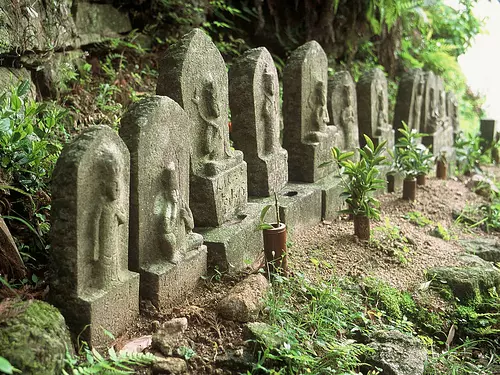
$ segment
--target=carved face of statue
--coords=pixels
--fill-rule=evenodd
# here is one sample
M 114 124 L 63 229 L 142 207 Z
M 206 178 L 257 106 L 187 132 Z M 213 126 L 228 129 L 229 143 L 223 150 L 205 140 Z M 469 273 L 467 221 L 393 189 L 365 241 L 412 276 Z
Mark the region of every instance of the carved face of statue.
M 107 196 L 110 201 L 113 201 L 119 198 L 119 182 L 118 180 L 115 176 L 111 181 L 107 182 L 106 193 Z
M 274 94 L 274 80 L 272 75 L 268 73 L 265 73 L 263 78 L 264 82 L 263 81 L 264 90 L 265 94 L 269 96 L 273 96 Z
M 424 89 L 424 85 L 425 83 L 423 77 L 421 77 L 418 84 L 418 95 L 423 95 Z

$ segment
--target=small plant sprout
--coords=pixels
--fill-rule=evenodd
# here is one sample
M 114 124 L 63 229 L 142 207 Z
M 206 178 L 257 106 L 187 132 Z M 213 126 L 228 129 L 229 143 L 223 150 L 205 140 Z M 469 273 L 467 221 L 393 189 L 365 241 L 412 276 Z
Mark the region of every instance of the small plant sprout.
M 344 189 L 341 195 L 345 200 L 348 208 L 340 212 L 352 214 L 354 218 L 354 227 L 355 233 L 360 239 L 367 240 L 370 238 L 370 224 L 369 219 L 379 219 L 380 214 L 379 207 L 380 203 L 373 195 L 375 191 L 384 187 L 385 181 L 379 178 L 380 172 L 378 168 L 387 159 L 381 154 L 384 152 L 386 143 L 385 141 L 375 147 L 374 143 L 368 136 L 364 135 L 367 144 L 362 149 L 358 148 L 360 159 L 356 162 L 349 160 L 355 152 L 342 152 L 336 147 L 332 148 L 332 156 L 337 165 Z

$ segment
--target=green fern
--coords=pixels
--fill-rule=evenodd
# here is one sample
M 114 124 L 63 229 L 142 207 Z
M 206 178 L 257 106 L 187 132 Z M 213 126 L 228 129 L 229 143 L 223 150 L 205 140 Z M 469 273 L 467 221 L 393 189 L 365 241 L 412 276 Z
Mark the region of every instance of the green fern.
M 67 351 L 65 361 L 67 369 L 62 371 L 64 375 L 89 375 L 93 374 L 112 375 L 132 374 L 136 372 L 130 366 L 145 366 L 156 362 L 157 357 L 150 353 L 128 353 L 124 352 L 118 353 L 112 348 L 108 349 L 108 358 L 103 357 L 95 348 L 90 349 L 86 343 L 83 343 L 82 353 L 80 357 L 75 357 Z

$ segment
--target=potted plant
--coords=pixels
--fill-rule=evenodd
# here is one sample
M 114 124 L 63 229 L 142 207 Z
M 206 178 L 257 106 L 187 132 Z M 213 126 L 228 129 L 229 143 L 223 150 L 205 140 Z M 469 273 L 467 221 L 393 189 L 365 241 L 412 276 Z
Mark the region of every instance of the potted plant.
M 436 177 L 439 179 L 446 179 L 447 177 L 447 164 L 446 151 L 442 151 L 436 158 Z
M 262 230 L 263 232 L 264 252 L 268 273 L 270 275 L 276 273 L 287 275 L 288 271 L 286 252 L 287 248 L 286 244 L 287 240 L 287 231 L 286 224 L 281 222 L 280 218 L 278 201 L 276 192 L 274 193 L 275 203 L 275 217 L 276 221 L 273 223 L 269 223 L 265 222 L 265 218 L 272 205 L 267 205 L 262 209 L 260 217 L 260 222 L 257 229 Z
M 417 164 L 416 167 L 418 171 L 417 175 L 416 180 L 417 185 L 422 186 L 426 185 L 426 177 L 432 168 L 434 156 L 430 151 L 429 148 L 422 144 L 417 144 L 417 156 L 416 160 Z
M 416 177 L 423 171 L 421 157 L 423 153 L 419 144 L 417 141 L 425 135 L 420 133 L 413 129 L 409 129 L 407 125 L 403 122 L 403 127 L 398 129 L 401 134 L 395 147 L 395 152 L 396 164 L 405 177 L 403 183 L 403 198 L 414 202 L 416 198 Z
M 370 240 L 370 219 L 378 219 L 380 215 L 379 207 L 380 203 L 373 195 L 376 190 L 384 188 L 385 181 L 379 178 L 380 173 L 378 166 L 382 165 L 386 158 L 382 154 L 385 148 L 385 141 L 375 147 L 373 142 L 368 136 L 364 135 L 367 144 L 362 149 L 358 148 L 359 156 L 359 160 L 355 162 L 349 159 L 354 155 L 354 152 L 341 152 L 336 146 L 332 150 L 332 156 L 338 167 L 344 189 L 341 196 L 345 198 L 347 209 L 340 211 L 344 213 L 352 214 L 354 221 L 354 232 L 357 237 L 363 240 Z

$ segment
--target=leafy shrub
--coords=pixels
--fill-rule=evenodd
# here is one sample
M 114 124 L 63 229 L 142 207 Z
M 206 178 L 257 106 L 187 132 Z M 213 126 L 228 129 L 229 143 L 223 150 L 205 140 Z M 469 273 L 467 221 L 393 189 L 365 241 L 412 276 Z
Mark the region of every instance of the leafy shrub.
M 411 129 L 403 122 L 403 127 L 398 129 L 401 134 L 395 146 L 395 165 L 396 169 L 403 173 L 408 178 L 414 178 L 418 175 L 427 173 L 430 169 L 432 155 L 424 145 L 419 143 L 419 139 L 426 135 L 418 132 L 414 129 Z

